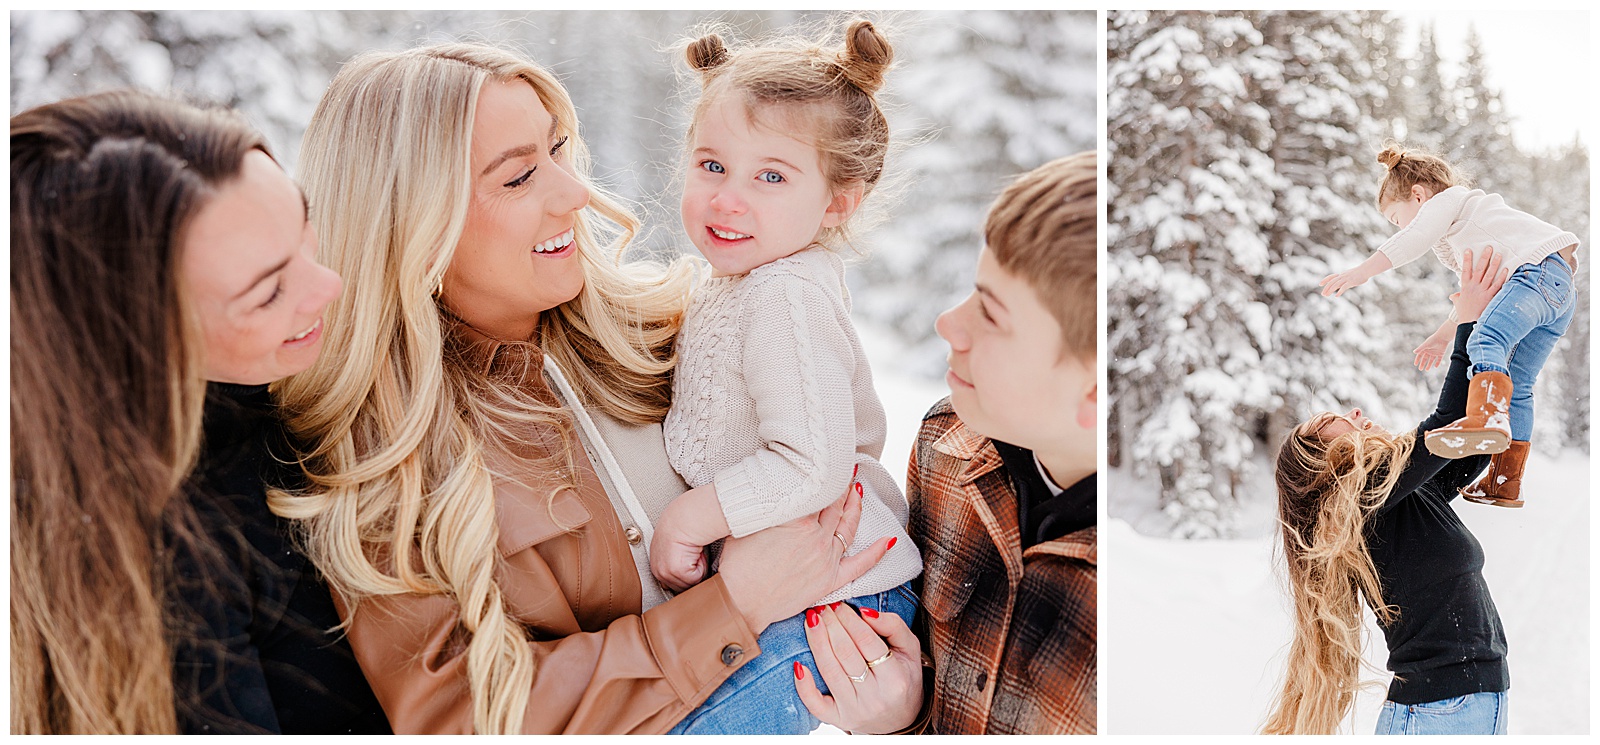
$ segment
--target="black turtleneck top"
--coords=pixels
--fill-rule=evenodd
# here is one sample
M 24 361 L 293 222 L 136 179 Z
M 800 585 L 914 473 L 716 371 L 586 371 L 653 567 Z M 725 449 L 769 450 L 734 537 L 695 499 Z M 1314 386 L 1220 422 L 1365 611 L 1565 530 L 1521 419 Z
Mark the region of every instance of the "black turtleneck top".
M 1475 324 L 1458 325 L 1455 344 L 1435 412 L 1417 426 L 1415 448 L 1388 499 L 1369 521 L 1369 551 L 1380 578 L 1386 603 L 1398 607 L 1398 617 L 1383 629 L 1389 652 L 1387 667 L 1395 674 L 1388 693 L 1389 700 L 1410 706 L 1480 692 L 1508 691 L 1507 641 L 1483 574 L 1484 550 L 1456 513 L 1451 503 L 1462 488 L 1487 466 L 1488 456 L 1474 456 L 1451 461 L 1429 453 L 1422 440 L 1426 432 L 1464 416 L 1468 385 L 1466 341 Z
M 286 428 L 278 418 L 266 387 L 210 383 L 206 395 L 203 452 L 187 489 L 201 527 L 211 539 L 214 547 L 176 553 L 172 617 L 179 626 L 174 647 L 174 679 L 181 730 L 187 733 L 388 733 L 391 729 L 343 637 L 330 631 L 340 622 L 327 585 L 291 541 L 288 522 L 272 514 L 265 503 L 268 485 L 293 488 L 304 484 Z

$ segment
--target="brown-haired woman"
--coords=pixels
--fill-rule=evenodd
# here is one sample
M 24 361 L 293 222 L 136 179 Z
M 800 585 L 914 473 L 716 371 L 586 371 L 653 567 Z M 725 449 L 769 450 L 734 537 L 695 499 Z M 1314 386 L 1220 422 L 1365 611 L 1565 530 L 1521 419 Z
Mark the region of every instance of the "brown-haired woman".
M 1362 598 L 1375 611 L 1389 647 L 1388 668 L 1394 673 L 1377 733 L 1504 734 L 1506 721 L 1505 696 L 1509 683 L 1504 632 L 1482 576 L 1483 550 L 1449 504 L 1486 464 L 1488 455 L 1446 460 L 1417 445 L 1418 435 L 1459 418 L 1467 402 L 1467 341 L 1480 314 L 1505 280 L 1498 255 L 1475 262 L 1470 252 L 1463 257 L 1461 291 L 1452 297 L 1460 323 L 1436 410 L 1412 432 L 1391 435 L 1354 409 L 1345 414 L 1321 413 L 1294 429 L 1278 453 L 1276 472 L 1283 543 L 1296 619 L 1284 684 L 1264 730 L 1269 733 L 1334 733 L 1354 705 L 1362 659 Z
M 339 279 L 312 258 L 316 243 L 302 195 L 268 154 L 262 137 L 232 111 L 199 109 L 141 92 L 119 91 L 60 101 L 11 118 L 11 402 L 12 406 L 11 719 L 17 733 L 386 731 L 386 725 L 347 649 L 322 634 L 337 622 L 327 593 L 266 509 L 264 480 L 280 475 L 268 450 L 281 433 L 263 384 L 307 367 L 319 352 L 321 311 L 339 291 Z

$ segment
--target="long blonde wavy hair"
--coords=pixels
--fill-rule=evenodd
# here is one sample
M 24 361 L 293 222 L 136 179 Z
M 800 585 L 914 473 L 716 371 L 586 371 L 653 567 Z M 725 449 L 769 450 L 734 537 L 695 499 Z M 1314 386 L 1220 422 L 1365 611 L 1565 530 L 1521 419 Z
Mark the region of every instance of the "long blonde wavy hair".
M 1380 581 L 1366 544 L 1366 521 L 1388 498 L 1414 446 L 1415 435 L 1409 433 L 1396 437 L 1380 432 L 1351 431 L 1324 441 L 1319 432 L 1333 417 L 1325 413 L 1302 424 L 1289 434 L 1279 451 L 1276 466 L 1280 526 L 1295 612 L 1295 634 L 1290 648 L 1285 679 L 1263 731 L 1269 734 L 1333 734 L 1352 707 L 1361 682 L 1363 619 L 1360 595 L 1364 594 L 1381 623 L 1390 623 L 1398 611 L 1384 602 Z
M 577 297 L 540 315 L 537 338 L 589 404 L 629 423 L 659 422 L 669 406 L 673 343 L 687 299 L 692 269 L 683 261 L 666 268 L 621 264 L 620 256 L 639 224 L 621 203 L 588 181 L 588 153 L 578 134 L 577 114 L 565 90 L 549 72 L 515 54 L 482 45 L 448 44 L 404 51 L 365 54 L 347 63 L 331 83 L 305 135 L 300 165 L 326 264 L 343 275 L 347 288 L 326 318 L 324 352 L 315 366 L 275 387 L 291 427 L 311 445 L 303 460 L 312 486 L 300 494 L 274 493 L 269 504 L 276 513 L 299 521 L 306 551 L 355 614 L 364 598 L 411 593 L 448 595 L 459 604 L 475 728 L 480 733 L 519 733 L 535 669 L 524 628 L 510 616 L 494 574 L 498 559 L 494 489 L 485 454 L 556 427 L 563 443 L 544 472 L 567 472 L 575 449 L 564 412 L 536 401 L 520 384 L 524 372 L 495 376 L 463 357 L 458 321 L 433 298 L 465 227 L 470 198 L 470 148 L 478 96 L 487 81 L 524 80 L 534 89 L 567 141 L 575 172 L 593 194 L 574 226 L 585 286 Z M 573 485 L 551 478 L 550 495 Z

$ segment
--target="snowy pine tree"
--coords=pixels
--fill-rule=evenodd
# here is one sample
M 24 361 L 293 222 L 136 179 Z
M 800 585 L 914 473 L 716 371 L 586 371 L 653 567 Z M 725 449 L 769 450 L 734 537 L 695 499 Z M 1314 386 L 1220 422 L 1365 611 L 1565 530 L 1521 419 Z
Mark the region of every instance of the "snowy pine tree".
M 64 97 L 129 86 L 160 92 L 176 91 L 192 99 L 237 108 L 263 133 L 280 161 L 291 169 L 298 153 L 300 136 L 330 78 L 346 53 L 342 41 L 347 35 L 345 14 L 329 12 L 309 15 L 282 10 L 182 12 L 96 10 L 82 11 L 56 10 L 12 13 L 12 112 Z
M 1107 178 L 1114 186 L 1108 201 L 1108 333 L 1111 428 L 1122 457 L 1160 478 L 1162 507 L 1180 537 L 1231 536 L 1241 481 L 1249 471 L 1257 434 L 1249 425 L 1277 401 L 1262 356 L 1272 348 L 1272 310 L 1260 297 L 1260 284 L 1271 268 L 1271 247 L 1265 238 L 1273 221 L 1273 193 L 1287 184 L 1266 152 L 1274 144 L 1270 111 L 1261 105 L 1257 80 L 1282 77 L 1279 51 L 1266 46 L 1250 15 L 1191 12 L 1121 12 L 1110 14 L 1108 36 L 1108 131 L 1112 132 Z
M 923 140 L 887 166 L 904 184 L 903 194 L 892 206 L 894 219 L 873 237 L 871 263 L 862 266 L 861 276 L 874 290 L 855 297 L 857 313 L 888 322 L 912 346 L 907 362 L 923 372 L 942 373 L 947 346 L 932 333 L 934 316 L 970 291 L 986 210 L 1009 179 L 1052 159 L 1096 147 L 1095 87 L 1096 27 L 1094 13 L 1054 11 L 974 11 L 938 15 L 916 25 L 895 54 L 900 64 L 892 76 L 899 105 L 888 113 L 902 141 Z
M 1411 84 L 1408 97 L 1410 108 L 1405 127 L 1398 134 L 1408 143 L 1443 154 L 1447 143 L 1454 140 L 1456 131 L 1455 98 L 1442 77 L 1442 61 L 1438 52 L 1434 26 L 1431 22 L 1421 31 L 1416 58 L 1412 64 Z
M 1512 138 L 1510 120 L 1499 94 L 1487 81 L 1487 65 L 1476 30 L 1469 27 L 1461 76 L 1454 86 L 1456 129 L 1445 143 L 1448 148 L 1447 160 L 1470 175 L 1478 185 L 1488 191 L 1504 193 L 1525 180 L 1525 172 L 1519 167 L 1522 162 Z
M 1282 73 L 1259 81 L 1275 135 L 1267 151 L 1285 184 L 1273 193 L 1272 208 L 1275 219 L 1267 232 L 1271 266 L 1260 285 L 1260 299 L 1270 307 L 1274 321 L 1271 353 L 1263 358 L 1277 398 L 1265 431 L 1267 443 L 1274 448 L 1288 430 L 1315 412 L 1360 406 L 1378 420 L 1395 422 L 1418 413 L 1420 407 L 1405 405 L 1425 397 L 1416 375 L 1395 374 L 1411 364 L 1410 349 L 1435 328 L 1448 308 L 1435 299 L 1433 324 L 1422 331 L 1394 327 L 1382 308 L 1404 300 L 1417 301 L 1409 286 L 1394 282 L 1374 282 L 1334 299 L 1320 296 L 1320 278 L 1355 265 L 1372 253 L 1391 232 L 1374 206 L 1373 145 L 1383 128 L 1371 115 L 1388 96 L 1373 76 L 1370 50 L 1359 46 L 1363 15 L 1344 12 L 1310 11 L 1269 11 L 1260 18 L 1264 44 L 1279 53 Z

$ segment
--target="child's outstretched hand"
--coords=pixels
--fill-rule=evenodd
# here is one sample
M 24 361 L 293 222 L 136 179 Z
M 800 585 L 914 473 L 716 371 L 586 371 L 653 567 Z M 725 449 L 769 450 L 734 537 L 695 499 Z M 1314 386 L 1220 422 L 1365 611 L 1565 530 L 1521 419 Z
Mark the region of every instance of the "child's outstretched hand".
M 1380 250 L 1357 266 L 1349 270 L 1324 277 L 1318 284 L 1322 287 L 1320 295 L 1336 297 L 1341 296 L 1344 291 L 1362 284 L 1378 274 L 1393 268 L 1392 261 Z
M 1322 287 L 1320 294 L 1325 297 L 1339 297 L 1347 290 L 1365 283 L 1370 278 L 1358 267 L 1356 268 L 1324 277 L 1318 284 Z
M 1423 371 L 1428 371 L 1441 365 L 1451 340 L 1436 332 L 1431 335 L 1418 347 L 1414 351 L 1416 368 Z

